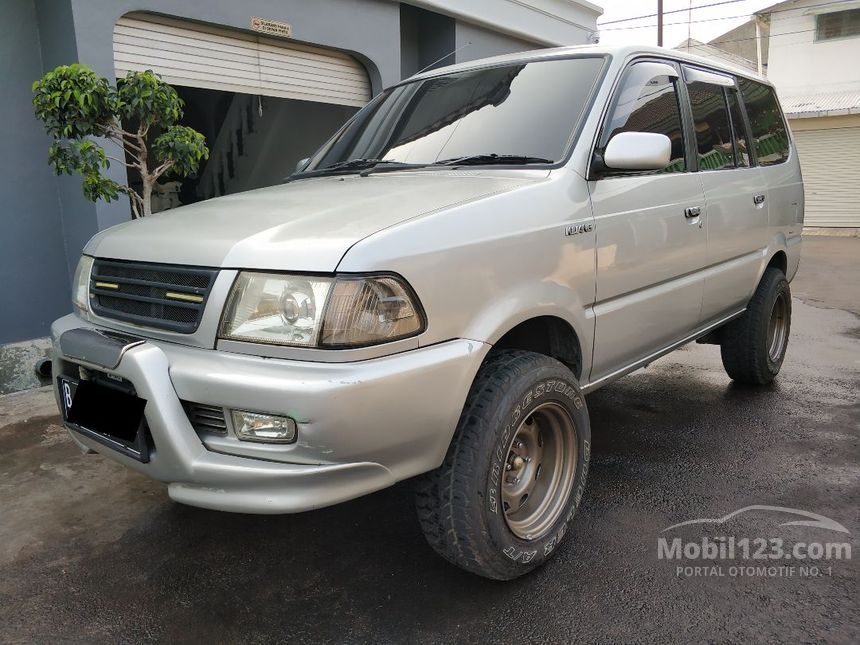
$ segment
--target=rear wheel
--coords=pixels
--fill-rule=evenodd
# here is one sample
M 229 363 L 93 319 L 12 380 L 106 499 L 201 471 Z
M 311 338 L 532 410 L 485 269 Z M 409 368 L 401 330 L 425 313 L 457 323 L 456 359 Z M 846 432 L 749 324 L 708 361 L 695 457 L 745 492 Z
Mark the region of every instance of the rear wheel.
M 762 385 L 772 382 L 779 372 L 784 359 L 790 334 L 791 314 L 791 297 L 789 284 L 784 274 L 777 268 L 767 268 L 744 314 L 724 327 L 721 340 L 721 354 L 724 367 L 731 378 L 741 384 Z
M 441 467 L 424 476 L 418 486 L 416 498 L 420 523 L 430 545 L 447 560 L 480 576 L 502 580 L 518 577 L 542 564 L 555 552 L 580 501 L 584 489 L 590 453 L 590 428 L 586 406 L 573 374 L 558 361 L 539 354 L 515 350 L 502 350 L 494 352 L 480 369 L 471 390 L 449 450 Z

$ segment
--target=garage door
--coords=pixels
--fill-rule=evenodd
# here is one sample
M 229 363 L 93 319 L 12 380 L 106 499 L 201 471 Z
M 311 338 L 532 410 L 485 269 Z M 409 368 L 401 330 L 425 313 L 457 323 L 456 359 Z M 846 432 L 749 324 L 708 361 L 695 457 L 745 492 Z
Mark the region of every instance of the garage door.
M 827 227 L 860 227 L 860 127 L 797 131 L 794 135 L 799 154 L 805 186 L 805 225 Z
M 365 69 L 352 56 L 326 49 L 296 44 L 288 41 L 144 14 L 129 14 L 118 21 L 114 30 L 114 55 L 117 78 L 131 71 L 154 70 L 169 84 L 360 107 L 370 99 L 370 85 Z

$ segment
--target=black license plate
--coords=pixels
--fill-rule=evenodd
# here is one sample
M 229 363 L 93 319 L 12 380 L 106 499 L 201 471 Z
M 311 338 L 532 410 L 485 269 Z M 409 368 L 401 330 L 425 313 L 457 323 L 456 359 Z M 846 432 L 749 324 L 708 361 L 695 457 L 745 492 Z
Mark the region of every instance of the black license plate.
M 81 380 L 59 375 L 58 382 L 63 419 L 66 426 L 102 444 L 144 463 L 149 462 L 149 446 L 144 415 L 146 401 L 123 389 L 89 380 Z

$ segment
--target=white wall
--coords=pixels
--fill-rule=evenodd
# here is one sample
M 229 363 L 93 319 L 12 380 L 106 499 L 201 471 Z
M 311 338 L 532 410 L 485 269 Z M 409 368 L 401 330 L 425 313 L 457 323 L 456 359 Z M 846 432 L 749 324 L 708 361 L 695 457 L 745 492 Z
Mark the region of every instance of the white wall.
M 777 6 L 780 11 L 771 14 L 770 44 L 767 77 L 774 84 L 780 97 L 835 92 L 846 92 L 860 90 L 860 37 L 815 41 L 815 12 L 833 8 L 838 5 L 840 9 L 860 8 L 860 2 L 833 3 L 824 8 L 822 0 L 804 0 L 787 11 L 787 7 Z

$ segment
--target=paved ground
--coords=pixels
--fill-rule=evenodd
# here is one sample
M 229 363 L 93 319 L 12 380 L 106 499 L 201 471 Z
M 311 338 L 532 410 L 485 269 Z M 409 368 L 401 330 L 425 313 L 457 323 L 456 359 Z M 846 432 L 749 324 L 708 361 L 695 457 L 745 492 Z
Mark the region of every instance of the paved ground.
M 818 576 L 790 561 L 772 563 L 774 576 L 730 575 L 759 562 L 732 560 L 671 562 L 657 558 L 658 535 L 699 541 L 703 535 L 784 538 L 787 543 L 847 541 L 860 552 L 860 541 L 837 531 L 779 523 L 803 518 L 763 511 L 746 512 L 711 532 L 694 525 L 660 533 L 667 526 L 693 518 L 720 517 L 748 505 L 786 506 L 825 515 L 860 536 L 860 238 L 808 240 L 795 288 L 794 323 L 788 357 L 777 383 L 766 391 L 735 388 L 722 372 L 716 347 L 692 345 L 588 397 L 594 438 L 589 487 L 569 538 L 552 563 L 519 582 L 504 584 L 477 579 L 446 564 L 427 548 L 414 519 L 408 483 L 342 506 L 297 516 L 263 517 L 220 514 L 170 503 L 161 487 L 98 456 L 80 456 L 56 423 L 48 397 L 42 394 L 0 398 L 0 520 L 0 642 L 103 641 L 373 641 L 377 642 L 590 641 L 819 641 L 855 643 L 860 639 L 860 559 L 818 562 Z M 677 575 L 678 564 L 720 566 L 723 577 Z

